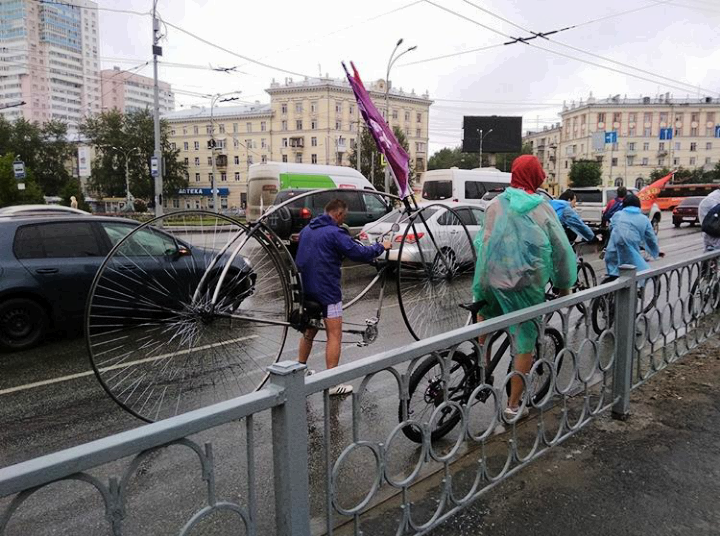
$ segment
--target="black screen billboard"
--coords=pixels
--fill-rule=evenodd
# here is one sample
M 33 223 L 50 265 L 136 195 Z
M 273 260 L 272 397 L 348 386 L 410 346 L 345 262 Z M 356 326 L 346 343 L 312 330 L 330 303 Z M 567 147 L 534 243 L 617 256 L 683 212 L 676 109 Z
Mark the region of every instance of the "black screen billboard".
M 522 145 L 522 117 L 508 116 L 464 116 L 462 152 L 478 152 L 480 147 L 480 130 L 483 134 L 483 140 L 482 147 L 483 153 L 497 153 L 520 152 Z

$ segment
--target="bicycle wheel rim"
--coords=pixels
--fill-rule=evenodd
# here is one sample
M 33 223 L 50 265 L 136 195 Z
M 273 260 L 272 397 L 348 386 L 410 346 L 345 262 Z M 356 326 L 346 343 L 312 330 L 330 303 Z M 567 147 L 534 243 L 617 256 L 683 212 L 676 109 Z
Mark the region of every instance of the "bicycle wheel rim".
M 472 301 L 472 283 L 476 259 L 476 255 L 470 232 L 454 209 L 440 204 L 432 204 L 424 207 L 409 218 L 401 239 L 397 260 L 397 283 L 398 299 L 403 319 L 411 335 L 418 340 L 441 334 L 467 325 L 467 314 L 459 305 Z M 440 215 L 436 219 L 429 216 L 431 210 L 441 210 Z
M 275 325 L 259 334 L 244 324 L 226 316 L 229 310 L 246 307 L 261 300 L 273 304 L 276 319 L 287 320 L 291 303 L 289 279 L 280 265 L 280 256 L 271 240 L 257 240 L 261 235 L 229 217 L 205 211 L 183 211 L 156 218 L 135 228 L 116 243 L 102 264 L 92 284 L 86 308 L 86 341 L 92 367 L 103 388 L 124 410 L 149 423 L 249 393 L 261 386 L 266 377 L 265 368 L 281 356 L 287 334 L 287 326 Z M 152 237 L 166 239 L 187 250 L 187 254 L 169 256 L 144 245 Z M 224 290 L 215 310 L 209 304 L 217 286 Z M 229 255 L 243 243 L 247 246 L 230 262 Z M 218 276 L 227 265 L 229 276 L 222 282 Z M 255 245 L 254 255 L 242 255 Z

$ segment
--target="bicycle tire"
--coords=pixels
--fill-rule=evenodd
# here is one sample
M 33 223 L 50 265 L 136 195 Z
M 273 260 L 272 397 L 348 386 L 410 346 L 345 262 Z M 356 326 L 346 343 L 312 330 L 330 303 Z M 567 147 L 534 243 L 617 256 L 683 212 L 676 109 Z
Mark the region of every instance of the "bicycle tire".
M 403 422 L 405 412 L 408 419 L 422 420 L 423 416 L 429 419 L 435 409 L 445 401 L 445 391 L 442 378 L 442 369 L 437 355 L 432 355 L 420 363 L 411 375 L 408 387 L 408 393 L 409 397 L 407 401 L 401 400 L 398 407 L 398 422 Z M 450 384 L 447 388 L 449 400 L 462 404 L 466 404 L 474 386 L 467 384 L 472 372 L 472 363 L 470 357 L 460 351 L 455 351 L 451 358 Z M 455 408 L 449 408 L 442 418 L 435 423 L 440 424 L 431 431 L 431 441 L 437 440 L 448 434 L 457 424 L 461 417 L 460 412 Z M 437 374 L 422 391 L 422 401 L 426 402 L 421 415 L 417 416 L 413 407 L 413 398 L 418 392 L 422 379 L 437 367 Z M 416 426 L 408 425 L 403 428 L 404 435 L 411 441 L 422 444 L 423 436 L 421 432 Z M 460 371 L 462 375 L 457 384 L 453 384 L 453 374 Z M 450 351 L 445 351 L 441 358 L 447 356 Z
M 583 260 L 579 260 L 577 267 L 577 282 L 575 288 L 576 292 L 584 291 L 597 285 L 597 278 L 594 270 L 590 264 Z M 578 303 L 575 308 L 584 315 L 587 309 L 584 303 Z
M 410 334 L 417 340 L 423 339 L 462 327 L 467 324 L 467 315 L 457 304 L 472 302 L 472 283 L 476 259 L 476 254 L 470 232 L 454 208 L 439 204 L 426 205 L 408 218 L 397 254 L 397 291 L 401 314 Z
M 101 385 L 114 401 L 126 411 L 147 422 L 159 420 L 248 393 L 260 388 L 267 378 L 266 367 L 278 360 L 284 348 L 288 327 L 279 323 L 288 319 L 293 300 L 291 279 L 293 271 L 272 232 L 263 225 L 250 228 L 224 215 L 202 211 L 181 211 L 156 218 L 136 227 L 119 239 L 103 262 L 92 283 L 86 307 L 86 341 L 92 367 Z M 259 320 L 278 320 L 278 325 L 236 319 L 250 308 Z M 175 249 L 171 256 L 161 248 L 151 249 L 154 240 Z M 213 306 L 212 297 L 215 293 L 219 297 Z

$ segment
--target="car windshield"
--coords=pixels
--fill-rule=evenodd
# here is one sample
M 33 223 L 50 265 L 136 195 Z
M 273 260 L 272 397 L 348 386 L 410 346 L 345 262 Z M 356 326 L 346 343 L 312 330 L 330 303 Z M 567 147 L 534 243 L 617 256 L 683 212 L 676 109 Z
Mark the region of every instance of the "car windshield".
M 697 207 L 704 198 L 705 197 L 688 197 L 681 202 L 679 206 L 682 207 Z

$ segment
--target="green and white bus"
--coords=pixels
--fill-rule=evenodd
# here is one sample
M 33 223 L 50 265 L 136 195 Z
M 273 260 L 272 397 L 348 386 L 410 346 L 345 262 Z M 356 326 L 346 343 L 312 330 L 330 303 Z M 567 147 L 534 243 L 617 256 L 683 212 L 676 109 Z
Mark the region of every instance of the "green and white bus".
M 371 183 L 359 172 L 355 169 L 343 166 L 332 166 L 307 164 L 268 162 L 269 163 L 251 165 L 249 169 L 248 192 L 247 222 L 255 222 L 273 202 L 278 192 L 287 189 L 332 189 L 339 188 L 375 190 Z

